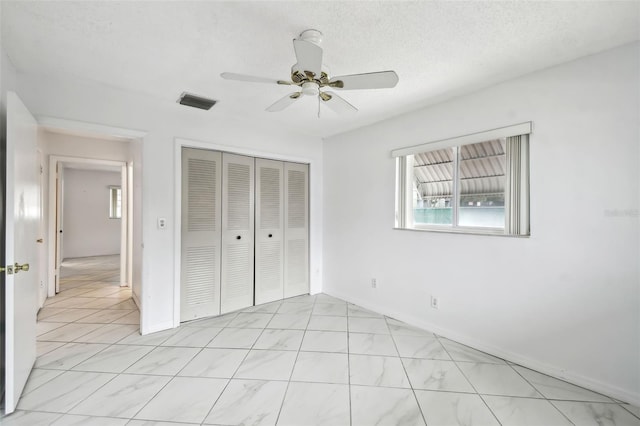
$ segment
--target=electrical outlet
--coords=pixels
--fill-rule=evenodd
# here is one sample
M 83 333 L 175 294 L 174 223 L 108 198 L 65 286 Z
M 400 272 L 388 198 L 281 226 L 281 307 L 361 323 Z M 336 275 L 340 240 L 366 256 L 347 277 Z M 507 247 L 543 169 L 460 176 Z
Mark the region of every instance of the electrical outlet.
M 165 229 L 167 224 L 166 223 L 166 218 L 158 218 L 158 229 Z
M 375 289 L 376 287 L 377 289 L 377 282 L 376 278 L 372 278 L 371 281 L 371 287 Z
M 439 298 L 436 297 L 432 295 L 431 298 L 431 307 L 434 309 L 439 309 L 440 305 L 439 304 Z

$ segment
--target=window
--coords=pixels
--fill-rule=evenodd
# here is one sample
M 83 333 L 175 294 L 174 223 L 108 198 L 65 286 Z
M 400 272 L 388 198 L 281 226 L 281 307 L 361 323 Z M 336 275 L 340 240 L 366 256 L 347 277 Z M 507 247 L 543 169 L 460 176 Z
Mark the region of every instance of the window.
M 523 124 L 476 134 L 399 149 L 392 152 L 397 164 L 396 228 L 508 235 L 529 235 L 528 195 L 528 137 L 532 123 Z
M 122 194 L 121 187 L 117 186 L 109 187 L 109 219 L 120 219 L 122 216 Z

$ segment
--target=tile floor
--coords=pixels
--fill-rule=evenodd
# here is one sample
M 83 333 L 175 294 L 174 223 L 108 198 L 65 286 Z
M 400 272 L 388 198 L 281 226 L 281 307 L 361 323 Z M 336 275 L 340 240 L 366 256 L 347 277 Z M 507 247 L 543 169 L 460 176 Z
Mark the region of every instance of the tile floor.
M 217 317 L 188 323 L 178 328 L 141 337 L 138 332 L 138 312 L 130 297 L 130 291 L 117 287 L 117 276 L 98 259 L 74 260 L 62 284 L 62 292 L 49 300 L 39 314 L 38 359 L 15 413 L 0 420 L 3 425 L 189 425 L 382 425 L 475 425 L 554 426 L 559 425 L 640 426 L 640 409 L 522 367 L 324 294 L 297 297 Z

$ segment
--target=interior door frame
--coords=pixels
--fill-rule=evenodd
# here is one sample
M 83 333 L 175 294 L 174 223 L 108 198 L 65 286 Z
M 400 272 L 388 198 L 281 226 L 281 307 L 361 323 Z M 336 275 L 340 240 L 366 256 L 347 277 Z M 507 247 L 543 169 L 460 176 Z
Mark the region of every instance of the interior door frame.
M 180 323 L 180 301 L 181 279 L 181 230 L 182 226 L 181 219 L 182 179 L 182 147 L 219 151 L 225 153 L 261 158 L 270 160 L 308 164 L 310 173 L 313 167 L 317 167 L 317 161 L 310 158 L 299 157 L 252 149 L 181 138 L 174 138 L 174 215 L 175 219 L 174 232 L 174 307 L 173 317 L 174 327 L 178 327 Z M 309 277 L 313 276 L 312 271 L 317 271 L 315 275 L 320 276 L 320 255 L 313 256 L 312 233 L 312 224 L 315 219 L 311 214 L 310 207 L 309 224 Z M 311 174 L 309 174 L 309 205 L 316 200 L 320 200 L 321 193 L 311 185 Z M 310 279 L 310 291 L 313 295 L 312 285 Z
M 80 164 L 90 166 L 112 166 L 120 168 L 122 196 L 122 208 L 123 214 L 121 219 L 120 260 L 120 286 L 131 286 L 132 284 L 128 279 L 132 264 L 128 261 L 131 257 L 128 251 L 130 245 L 129 240 L 133 237 L 129 232 L 129 213 L 130 207 L 128 201 L 128 162 L 92 158 L 50 155 L 49 160 L 49 227 L 48 232 L 50 240 L 48 262 L 49 268 L 48 297 L 55 296 L 57 290 L 56 273 L 56 265 L 63 260 L 58 247 L 62 247 L 59 243 L 59 219 L 62 208 L 62 196 L 59 190 L 60 183 L 57 176 L 63 163 Z

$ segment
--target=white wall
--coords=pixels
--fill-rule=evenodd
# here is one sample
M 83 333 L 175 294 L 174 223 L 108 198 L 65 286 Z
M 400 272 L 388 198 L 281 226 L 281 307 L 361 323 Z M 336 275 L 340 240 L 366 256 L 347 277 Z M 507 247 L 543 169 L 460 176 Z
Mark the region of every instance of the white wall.
M 63 237 L 62 253 L 63 259 L 69 258 L 120 254 L 121 219 L 109 219 L 110 193 L 110 186 L 121 186 L 121 173 L 115 172 L 67 168 L 65 171 L 63 185 Z
M 324 147 L 324 291 L 510 359 L 571 380 L 630 402 L 640 403 L 639 186 L 639 93 L 639 44 L 633 44 L 535 73 L 422 110 L 326 140 Z M 535 126 L 531 139 L 531 238 L 465 235 L 393 230 L 395 164 L 389 153 L 392 149 L 490 129 L 531 120 Z M 441 298 L 440 310 L 429 308 L 429 295 Z M 377 277 L 377 289 L 370 288 L 370 278 Z
M 143 306 L 141 328 L 143 333 L 173 327 L 174 287 L 174 260 L 176 243 L 173 230 L 175 203 L 180 202 L 174 198 L 174 173 L 175 137 L 227 146 L 230 151 L 238 149 L 260 152 L 265 156 L 274 155 L 305 159 L 311 163 L 311 206 L 312 218 L 310 234 L 311 292 L 317 292 L 321 290 L 322 240 L 322 147 L 320 138 L 292 133 L 280 126 L 269 127 L 222 115 L 220 109 L 201 111 L 178 105 L 174 99 L 162 99 L 119 90 L 89 82 L 66 78 L 51 78 L 46 76 L 18 74 L 18 92 L 29 109 L 37 116 L 48 116 L 138 130 L 147 132 L 142 145 L 142 255 L 142 299 Z M 160 231 L 156 225 L 158 216 L 167 218 L 168 227 Z

